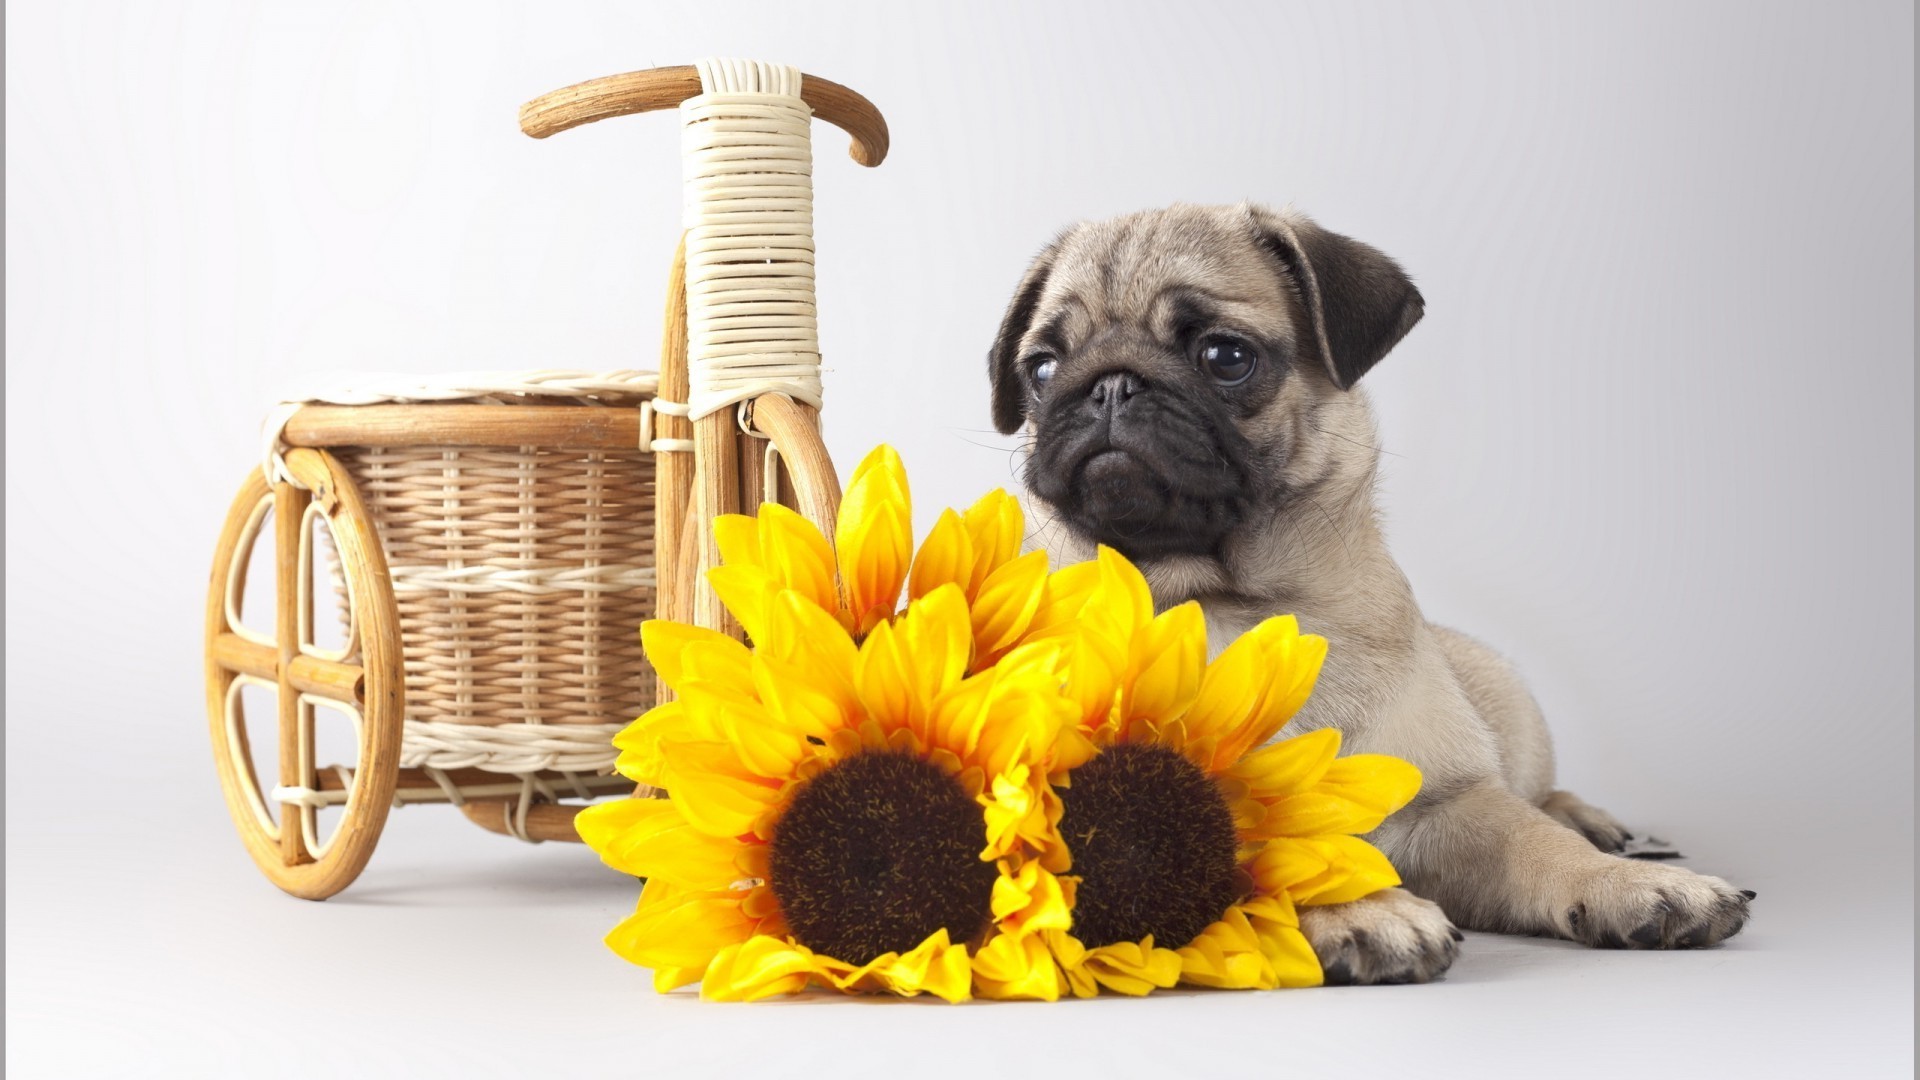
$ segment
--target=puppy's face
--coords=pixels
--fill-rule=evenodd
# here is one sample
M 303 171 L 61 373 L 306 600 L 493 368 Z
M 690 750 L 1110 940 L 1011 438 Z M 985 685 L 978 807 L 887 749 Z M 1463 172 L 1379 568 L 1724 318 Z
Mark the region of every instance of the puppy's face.
M 1340 438 L 1315 421 L 1420 318 L 1422 300 L 1400 269 L 1378 252 L 1298 218 L 1251 207 L 1177 207 L 1072 227 L 1039 256 L 1015 293 L 990 356 L 996 426 L 1006 434 L 1028 425 L 1033 436 L 1024 479 L 1031 495 L 1047 503 L 1071 532 L 1145 562 L 1177 556 L 1219 558 L 1232 536 L 1275 512 L 1340 464 Z

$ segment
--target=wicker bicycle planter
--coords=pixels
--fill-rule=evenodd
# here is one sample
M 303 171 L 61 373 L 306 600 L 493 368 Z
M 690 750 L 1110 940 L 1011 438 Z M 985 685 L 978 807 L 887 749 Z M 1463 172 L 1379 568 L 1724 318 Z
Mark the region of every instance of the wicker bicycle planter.
M 831 530 L 840 489 L 819 436 L 813 320 L 810 159 L 805 121 L 815 112 L 854 135 L 854 159 L 877 166 L 887 151 L 885 120 L 853 91 L 787 68 L 716 61 L 598 79 L 546 95 L 522 108 L 521 128 L 535 138 L 608 117 L 680 105 L 687 139 L 689 221 L 670 279 L 660 372 L 532 372 L 363 382 L 306 396 L 275 412 L 265 463 L 242 483 L 217 544 L 205 621 L 208 705 L 219 780 L 246 848 L 267 877 L 290 894 L 319 900 L 345 889 L 365 867 L 393 805 L 452 802 L 483 827 L 529 840 L 578 839 L 571 821 L 582 800 L 631 788 L 612 772 L 611 736 L 664 693 L 639 646 L 638 623 L 656 615 L 738 633 L 699 571 L 715 561 L 710 520 L 776 498 Z M 239 689 L 252 684 L 273 690 L 279 745 L 277 784 L 264 785 L 253 766 Z M 241 621 L 249 556 L 271 510 L 274 625 L 250 628 Z M 358 758 L 347 764 L 315 761 L 314 708 L 338 708 L 353 718 Z M 345 646 L 327 649 L 315 642 L 316 609 L 338 607 Z M 342 810 L 331 836 L 320 836 L 318 810 Z

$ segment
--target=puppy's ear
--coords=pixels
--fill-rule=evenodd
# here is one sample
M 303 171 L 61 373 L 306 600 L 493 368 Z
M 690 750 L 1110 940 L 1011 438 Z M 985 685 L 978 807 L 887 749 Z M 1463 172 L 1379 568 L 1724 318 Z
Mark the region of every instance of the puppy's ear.
M 1323 229 L 1303 216 L 1251 209 L 1264 246 L 1285 265 L 1300 289 L 1330 379 L 1343 390 L 1351 387 L 1411 330 L 1424 314 L 1423 297 L 1396 261 L 1369 245 Z
M 1011 434 L 1019 429 L 1026 417 L 1028 393 L 1019 371 L 1021 341 L 1031 325 L 1043 291 L 1051 273 L 1064 236 L 1053 241 L 1035 258 L 1017 287 L 1001 322 L 988 358 L 988 365 L 992 391 L 992 413 L 995 426 L 1003 434 Z

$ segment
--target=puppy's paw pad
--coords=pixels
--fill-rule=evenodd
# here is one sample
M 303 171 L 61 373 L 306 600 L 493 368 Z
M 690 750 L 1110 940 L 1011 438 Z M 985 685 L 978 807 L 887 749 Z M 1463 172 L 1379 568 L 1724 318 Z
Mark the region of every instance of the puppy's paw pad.
M 1316 950 L 1327 985 L 1373 985 L 1429 982 L 1443 974 L 1456 958 L 1462 936 L 1435 904 L 1398 889 L 1388 889 L 1348 904 L 1305 907 L 1300 910 L 1301 930 Z

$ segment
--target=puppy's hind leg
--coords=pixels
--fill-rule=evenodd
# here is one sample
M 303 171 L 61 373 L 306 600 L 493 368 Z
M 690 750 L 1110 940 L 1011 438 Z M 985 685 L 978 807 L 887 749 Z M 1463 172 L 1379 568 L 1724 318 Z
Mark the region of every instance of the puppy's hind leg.
M 1612 853 L 1623 852 L 1626 842 L 1635 838 L 1620 822 L 1607 812 L 1587 803 L 1571 792 L 1556 789 L 1540 805 L 1541 810 L 1556 821 L 1580 833 L 1599 850 Z
M 1553 789 L 1554 759 L 1550 735 L 1536 701 L 1507 661 L 1484 644 L 1449 628 L 1434 626 L 1432 632 L 1469 701 L 1491 732 L 1499 749 L 1502 781 L 1508 790 L 1540 807 L 1548 816 L 1585 836 L 1595 847 L 1608 852 L 1619 852 L 1632 837 L 1612 815 L 1588 804 L 1570 792 Z

